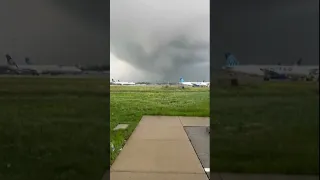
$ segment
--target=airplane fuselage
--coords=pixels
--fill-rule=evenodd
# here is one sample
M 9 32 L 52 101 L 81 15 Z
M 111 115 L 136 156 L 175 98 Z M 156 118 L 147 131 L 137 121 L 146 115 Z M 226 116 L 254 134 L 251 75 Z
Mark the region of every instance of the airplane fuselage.
M 110 82 L 111 84 L 116 85 L 135 85 L 135 83 L 133 82 L 121 82 L 119 81 L 117 82 L 113 81 L 115 82 Z
M 27 72 L 41 74 L 73 74 L 79 73 L 83 72 L 79 69 L 75 67 L 71 66 L 67 66 L 49 65 L 19 65 L 18 67 L 14 66 L 10 66 L 10 69 L 20 72 Z
M 179 82 L 183 85 L 190 86 L 194 86 L 192 87 L 197 86 L 209 86 L 210 82 Z
M 283 75 L 290 76 L 294 76 L 305 77 L 314 75 L 319 73 L 319 67 L 317 66 L 292 66 L 272 65 L 237 65 L 239 66 L 229 67 L 224 67 L 224 69 L 230 72 L 236 73 L 240 73 L 252 75 L 264 76 L 265 74 L 266 73 L 262 70 L 266 70 L 274 72 Z

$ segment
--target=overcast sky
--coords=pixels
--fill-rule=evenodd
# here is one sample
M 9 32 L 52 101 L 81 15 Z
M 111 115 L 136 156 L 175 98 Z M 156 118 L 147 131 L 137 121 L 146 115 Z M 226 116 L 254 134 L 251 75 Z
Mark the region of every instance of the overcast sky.
M 209 0 L 133 0 L 110 0 L 110 20 L 108 16 L 109 1 L 100 0 L 31 0 L 27 1 L 17 0 L 2 0 L 0 4 L 0 54 L 10 53 L 18 63 L 22 63 L 27 55 L 33 63 L 46 64 L 54 63 L 65 64 L 108 64 L 110 58 L 112 78 L 127 81 L 152 81 L 156 80 L 177 81 L 181 75 L 186 80 L 208 80 L 209 74 Z M 211 2 L 211 66 L 218 69 L 225 63 L 224 52 L 232 52 L 242 64 L 274 64 L 278 62 L 288 65 L 303 57 L 303 64 L 319 64 L 319 0 L 287 0 L 277 1 L 247 0 L 243 1 L 233 0 L 216 0 Z M 4 59 L 0 64 L 5 64 Z
M 112 75 L 127 79 L 145 75 L 145 78 L 154 77 L 166 80 L 174 80 L 181 76 L 190 81 L 207 79 L 209 72 L 208 66 L 209 60 L 208 48 L 209 30 L 209 1 L 203 0 L 199 1 L 191 0 L 160 1 L 156 0 L 111 0 L 111 50 L 112 56 L 111 61 Z M 319 64 L 319 0 L 310 0 L 306 1 L 296 0 L 271 1 L 253 0 L 240 1 L 234 0 L 216 0 L 211 2 L 211 59 L 211 67 L 218 68 L 225 64 L 224 52 L 232 52 L 242 64 L 275 64 L 279 62 L 283 64 L 293 64 L 300 58 L 304 59 L 302 64 Z
M 111 31 L 110 35 L 111 41 L 110 55 L 111 59 L 111 74 L 115 79 L 132 80 L 151 80 L 150 78 L 157 80 L 178 81 L 181 76 L 186 80 L 209 80 L 209 0 L 174 0 L 176 1 L 166 0 L 161 1 L 157 0 L 111 0 L 110 7 L 110 19 Z
M 90 4 L 85 0 L 30 0 L 26 1 L 20 0 L 2 0 L 0 3 L 0 55 L 2 56 L 0 64 L 5 64 L 4 54 L 9 53 L 18 64 L 24 63 L 24 59 L 27 55 L 33 63 L 44 64 L 62 64 L 66 65 L 83 64 L 109 64 L 109 12 L 104 10 L 109 8 L 108 3 L 101 0 L 92 0 Z
M 211 55 L 211 62 L 214 67 L 219 67 L 225 62 L 224 53 L 229 52 L 233 53 L 241 64 L 274 64 L 278 62 L 285 64 L 291 64 L 300 58 L 304 58 L 302 64 L 319 64 L 319 0 L 280 0 L 282 1 L 271 0 L 267 1 L 263 0 L 246 0 L 242 1 L 232 0 L 217 0 L 212 1 L 211 14 L 212 29 L 211 34 L 211 46 L 212 50 Z

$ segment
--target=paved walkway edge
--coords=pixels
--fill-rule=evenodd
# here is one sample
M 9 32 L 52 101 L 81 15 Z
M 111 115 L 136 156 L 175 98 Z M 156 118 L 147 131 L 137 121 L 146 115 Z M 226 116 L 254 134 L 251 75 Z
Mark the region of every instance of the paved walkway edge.
M 111 167 L 110 176 L 111 180 L 145 180 L 149 179 L 160 180 L 208 180 L 204 170 L 183 127 L 183 124 L 178 116 L 143 116 L 141 120 L 127 141 L 122 150 Z M 191 122 L 189 119 L 187 123 Z

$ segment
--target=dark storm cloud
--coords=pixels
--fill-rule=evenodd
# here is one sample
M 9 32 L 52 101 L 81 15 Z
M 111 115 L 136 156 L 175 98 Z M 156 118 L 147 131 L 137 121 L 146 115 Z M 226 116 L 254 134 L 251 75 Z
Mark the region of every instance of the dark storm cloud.
M 109 29 L 110 25 L 109 9 L 110 3 L 109 1 L 101 0 L 89 0 L 91 1 L 85 0 L 50 0 L 51 3 L 66 13 L 74 17 L 79 21 L 83 23 L 85 23 L 92 28 L 99 30 L 108 35 L 109 32 L 106 32 L 106 29 Z
M 189 66 L 193 66 L 200 63 L 204 62 L 208 62 L 208 58 L 209 48 L 208 43 L 202 42 L 191 42 L 184 36 L 180 36 L 173 38 L 167 43 L 161 45 L 156 48 L 151 52 L 147 52 L 140 43 L 128 42 L 123 48 L 118 48 L 113 51 L 115 55 L 122 59 L 127 59 L 135 68 L 148 71 L 159 74 L 164 74 L 163 79 L 171 79 L 171 77 L 176 78 L 179 76 L 179 73 L 184 73 L 183 71 L 184 67 Z
M 53 63 L 64 64 L 104 64 L 108 63 L 109 56 L 108 52 L 109 44 L 109 27 L 105 25 L 108 24 L 108 12 L 101 7 L 97 9 L 98 6 L 92 8 L 89 6 L 78 6 L 78 3 L 74 1 L 64 1 L 64 4 L 57 1 L 48 0 L 46 1 L 40 0 L 20 1 L 14 0 L 5 0 L 0 2 L 0 21 L 1 25 L 0 32 L 0 54 L 10 53 L 18 63 L 23 63 L 24 57 L 28 56 L 32 62 L 42 64 L 49 64 Z M 1 63 L 5 63 L 4 57 Z M 105 18 L 95 18 L 101 16 Z M 107 22 L 103 22 L 106 18 Z
M 198 64 L 203 64 L 202 61 L 209 62 L 209 42 L 208 38 L 209 34 L 209 1 L 200 1 L 196 3 L 195 1 L 146 1 L 142 0 L 134 1 L 118 0 L 120 1 L 111 1 L 111 42 L 113 45 L 110 49 L 120 58 L 126 61 L 135 68 L 147 72 L 157 73 L 165 79 L 170 79 L 171 75 L 176 79 L 181 75 L 190 74 L 190 79 L 193 72 L 189 70 L 191 66 Z M 109 3 L 108 1 L 96 0 L 92 1 L 78 0 L 53 0 L 48 2 L 63 15 L 71 19 L 80 26 L 85 26 L 87 30 L 93 33 L 98 33 L 102 39 L 105 39 L 103 35 L 109 35 L 106 29 L 109 29 L 109 20 L 106 15 Z M 200 67 L 198 76 L 207 79 L 209 68 L 201 71 L 205 67 Z M 199 39 L 199 36 L 205 36 L 205 38 Z M 199 26 L 197 29 L 192 26 Z M 202 27 L 204 30 L 199 31 Z
M 209 74 L 209 1 L 205 0 L 198 1 L 190 0 L 163 1 L 147 0 L 127 1 L 129 0 L 111 0 L 111 32 L 110 36 L 111 40 L 111 52 L 119 58 L 127 62 L 135 68 L 147 73 L 157 74 L 159 79 L 171 81 L 178 80 L 179 76 L 183 76 L 189 80 L 204 79 L 208 80 Z
M 235 54 L 241 64 L 267 64 L 280 62 L 290 64 L 296 61 L 301 57 L 303 58 L 303 64 L 318 64 L 319 60 L 319 9 L 318 0 L 301 1 L 297 0 L 277 1 L 262 1 L 252 0 L 246 1 L 224 0 L 211 1 L 212 6 L 211 23 L 212 30 L 210 35 L 212 39 L 211 42 L 211 63 L 215 68 L 219 68 L 225 61 L 224 56 L 224 52 L 231 52 Z

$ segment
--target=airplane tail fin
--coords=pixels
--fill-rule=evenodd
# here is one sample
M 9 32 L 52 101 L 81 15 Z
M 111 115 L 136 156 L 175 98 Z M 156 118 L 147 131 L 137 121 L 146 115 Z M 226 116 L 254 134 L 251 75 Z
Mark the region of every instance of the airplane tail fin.
M 296 62 L 296 65 L 300 66 L 302 62 L 302 58 L 298 58 L 300 59 Z
M 12 57 L 8 54 L 4 55 L 6 56 L 7 64 L 11 66 L 14 66 L 18 67 L 16 63 L 13 61 Z
M 25 59 L 26 64 L 31 65 L 32 64 L 29 58 L 27 56 Z
M 180 82 L 184 82 L 184 80 L 181 76 L 180 78 Z
M 225 53 L 226 62 L 226 66 L 228 67 L 232 67 L 238 65 L 239 65 L 239 61 L 235 58 L 235 56 L 230 53 Z

